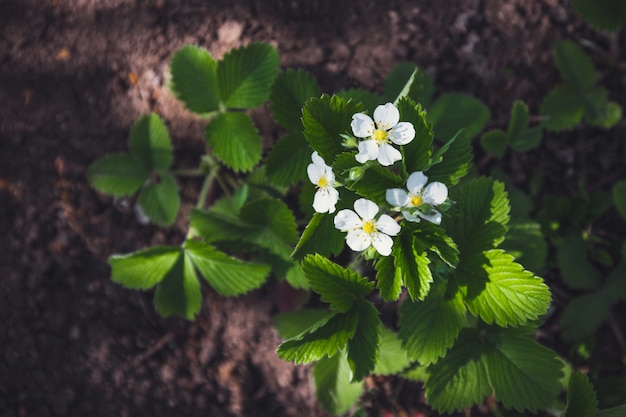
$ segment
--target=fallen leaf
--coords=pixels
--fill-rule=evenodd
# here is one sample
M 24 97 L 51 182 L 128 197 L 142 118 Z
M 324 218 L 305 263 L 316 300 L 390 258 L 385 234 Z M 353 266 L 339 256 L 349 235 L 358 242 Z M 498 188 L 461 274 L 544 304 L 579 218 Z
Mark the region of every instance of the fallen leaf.
M 68 48 L 66 47 L 65 47 L 61 49 L 56 56 L 56 60 L 59 61 L 65 61 L 69 59 L 70 57 L 70 52 Z
M 137 74 L 131 71 L 131 72 L 128 73 L 128 78 L 131 84 L 131 85 L 135 85 L 138 82 L 139 78 Z

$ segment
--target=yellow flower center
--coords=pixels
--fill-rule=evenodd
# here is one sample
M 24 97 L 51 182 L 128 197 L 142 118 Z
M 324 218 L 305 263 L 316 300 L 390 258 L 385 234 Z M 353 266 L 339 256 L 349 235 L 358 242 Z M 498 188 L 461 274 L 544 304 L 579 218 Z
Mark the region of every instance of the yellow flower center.
M 322 188 L 327 186 L 328 184 L 327 179 L 324 177 L 322 177 L 318 180 L 317 185 L 318 187 L 322 187 Z
M 413 207 L 417 207 L 421 205 L 423 202 L 423 200 L 421 196 L 417 195 L 411 197 L 411 203 Z
M 363 224 L 363 229 L 365 232 L 365 233 L 369 234 L 373 233 L 376 229 L 374 224 L 370 221 L 368 221 Z
M 388 137 L 388 133 L 386 130 L 382 129 L 376 129 L 374 132 L 374 139 L 378 142 L 386 142 Z

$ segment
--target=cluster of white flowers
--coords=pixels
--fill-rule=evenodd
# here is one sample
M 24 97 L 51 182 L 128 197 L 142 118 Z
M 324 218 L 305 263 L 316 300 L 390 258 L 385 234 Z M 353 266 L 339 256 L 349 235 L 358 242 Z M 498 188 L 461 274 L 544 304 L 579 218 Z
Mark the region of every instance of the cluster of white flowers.
M 390 144 L 405 145 L 414 140 L 415 132 L 412 123 L 399 121 L 400 117 L 398 109 L 391 102 L 377 107 L 372 118 L 360 112 L 352 116 L 351 127 L 354 135 L 362 139 L 358 145 L 358 152 L 355 158 L 360 163 L 376 160 L 383 166 L 389 166 L 402 159 L 401 153 Z M 375 219 L 380 209 L 377 204 L 364 198 L 355 201 L 353 210 L 345 209 L 338 212 L 334 219 L 335 227 L 343 232 L 347 232 L 346 243 L 352 250 L 360 252 L 373 246 L 380 255 L 387 256 L 391 254 L 393 243 L 391 236 L 395 236 L 402 230 L 396 220 L 384 213 Z M 394 211 L 400 211 L 407 221 L 419 222 L 421 218 L 437 224 L 441 223 L 442 217 L 435 207 L 446 201 L 448 194 L 447 186 L 440 182 L 434 182 L 427 185 L 429 179 L 421 172 L 414 172 L 407 179 L 407 190 L 396 188 L 386 190 L 386 199 Z M 312 163 L 307 166 L 308 179 L 317 187 L 313 203 L 314 210 L 319 213 L 334 213 L 339 197 L 334 173 L 318 153 L 314 152 L 312 156 Z

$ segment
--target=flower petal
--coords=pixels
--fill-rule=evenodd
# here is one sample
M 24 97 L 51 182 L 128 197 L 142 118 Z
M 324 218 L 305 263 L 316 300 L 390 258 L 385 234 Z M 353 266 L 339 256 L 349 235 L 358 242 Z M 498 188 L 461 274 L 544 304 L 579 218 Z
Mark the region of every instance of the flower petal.
M 326 171 L 325 168 L 321 168 L 320 166 L 313 163 L 307 166 L 307 172 L 309 180 L 315 185 L 317 185 L 319 181 L 324 175 Z
M 330 168 L 325 162 L 321 156 L 319 156 L 318 152 L 314 151 L 311 157 L 313 164 L 320 167 L 321 168 L 326 169 Z
M 408 177 L 407 184 L 407 188 L 409 192 L 413 194 L 418 195 L 429 179 L 420 171 L 414 172 Z
M 365 233 L 363 229 L 357 229 L 349 231 L 346 237 L 346 243 L 352 250 L 360 252 L 368 248 L 372 243 L 372 239 L 371 234 Z
M 392 146 L 386 143 L 380 145 L 377 159 L 380 164 L 384 166 L 389 166 L 402 159 L 402 156 L 400 152 Z
M 409 204 L 410 200 L 406 191 L 398 188 L 392 189 L 386 189 L 386 201 L 393 207 L 403 207 Z
M 420 218 L 414 215 L 407 211 L 402 211 L 402 213 L 405 219 L 406 220 L 410 222 L 420 222 Z
M 354 211 L 347 209 L 340 210 L 335 216 L 334 221 L 335 227 L 340 230 L 345 232 L 346 231 L 362 227 L 362 222 L 360 218 Z
M 338 197 L 338 192 L 334 188 L 330 187 L 324 187 L 318 189 L 314 196 L 314 200 L 313 205 L 314 210 L 319 213 L 332 213 L 335 211 L 335 207 Z M 334 191 L 334 193 L 331 192 Z
M 329 206 L 328 213 L 334 213 L 336 210 L 336 205 L 339 199 L 339 193 L 335 188 L 329 187 L 327 188 L 329 195 Z
M 401 228 L 399 224 L 391 217 L 383 213 L 376 222 L 376 229 L 387 235 L 394 236 L 400 232 Z
M 380 254 L 384 256 L 389 256 L 392 251 L 393 241 L 390 237 L 385 234 L 381 233 L 374 233 L 371 239 L 371 243 Z
M 379 148 L 375 140 L 363 140 L 358 145 L 359 153 L 354 158 L 360 163 L 364 163 L 369 160 L 374 160 L 378 158 L 379 152 Z
M 443 183 L 439 182 L 434 182 L 426 186 L 424 190 L 423 197 L 424 202 L 428 204 L 434 205 L 438 205 L 442 203 L 447 199 L 448 195 L 448 189 Z
M 364 221 L 368 221 L 373 219 L 379 211 L 379 207 L 373 201 L 363 198 L 359 198 L 354 203 L 354 208 L 356 212 Z
M 419 213 L 418 215 L 422 218 L 433 223 L 437 225 L 441 224 L 442 219 L 442 215 L 438 212 L 433 213 L 435 214 L 425 214 Z
M 406 122 L 400 122 L 394 127 L 390 133 L 389 137 L 392 142 L 398 145 L 405 145 L 409 143 L 414 139 L 415 135 L 415 130 L 412 123 Z
M 361 138 L 372 137 L 375 127 L 373 120 L 369 116 L 362 113 L 357 113 L 352 116 L 351 126 L 354 136 Z
M 381 105 L 377 106 L 375 110 L 373 115 L 377 128 L 388 130 L 398 124 L 400 115 L 398 109 L 391 103 L 386 103 L 385 105 Z

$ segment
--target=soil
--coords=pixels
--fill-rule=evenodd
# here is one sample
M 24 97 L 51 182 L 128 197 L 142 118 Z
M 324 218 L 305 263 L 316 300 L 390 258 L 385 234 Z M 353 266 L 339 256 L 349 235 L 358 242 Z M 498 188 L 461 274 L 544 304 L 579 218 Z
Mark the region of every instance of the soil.
M 152 308 L 151 293 L 128 291 L 110 281 L 107 259 L 111 254 L 131 252 L 155 244 L 180 244 L 187 231 L 184 215 L 167 230 L 139 223 L 128 200 L 113 201 L 90 188 L 84 176 L 89 163 L 110 152 L 126 150 L 129 128 L 138 116 L 156 110 L 167 121 L 176 149 L 176 167 L 195 167 L 204 149 L 200 121 L 181 107 L 164 86 L 168 61 L 174 51 L 186 43 L 200 44 L 218 58 L 231 48 L 255 41 L 270 42 L 279 49 L 282 67 L 304 68 L 316 77 L 326 93 L 356 86 L 380 92 L 388 71 L 399 61 L 411 61 L 433 75 L 438 93 L 457 91 L 469 93 L 483 100 L 493 112 L 489 127 L 505 127 L 513 100 L 524 100 L 535 115 L 544 94 L 560 80 L 551 56 L 551 47 L 560 37 L 597 46 L 588 48 L 613 99 L 626 108 L 626 76 L 603 58 L 610 45 L 609 36 L 593 31 L 564 0 L 373 1 L 273 0 L 265 2 L 240 0 L 0 0 L 0 345 L 0 417 L 19 416 L 326 416 L 316 403 L 309 367 L 282 362 L 274 352 L 281 340 L 272 327 L 272 318 L 280 309 L 281 286 L 273 282 L 247 295 L 232 299 L 222 298 L 205 286 L 203 310 L 195 322 L 160 318 Z M 537 172 L 545 173 L 544 187 L 566 194 L 576 192 L 578 178 L 594 189 L 607 189 L 616 179 L 626 177 L 625 124 L 607 132 L 582 127 L 562 135 L 546 134 L 540 150 L 507 157 L 502 166 L 523 189 Z M 373 390 L 366 397 L 366 411 L 374 417 L 394 408 L 415 415 L 437 415 L 424 405 L 419 385 L 381 378 L 368 381 Z M 264 139 L 271 143 L 279 135 L 266 108 L 253 113 Z M 200 189 L 198 180 L 181 179 L 183 212 L 188 211 Z M 486 170 L 492 162 L 477 150 L 479 169 Z M 477 406 L 472 415 L 488 414 Z M 546 341 L 558 340 L 558 335 L 547 335 Z M 623 31 L 619 44 L 626 44 Z

